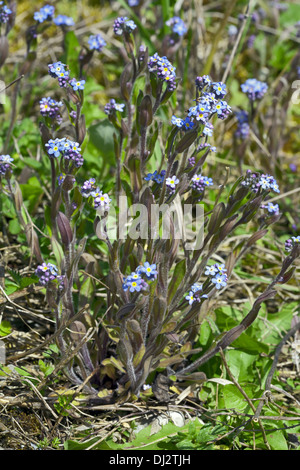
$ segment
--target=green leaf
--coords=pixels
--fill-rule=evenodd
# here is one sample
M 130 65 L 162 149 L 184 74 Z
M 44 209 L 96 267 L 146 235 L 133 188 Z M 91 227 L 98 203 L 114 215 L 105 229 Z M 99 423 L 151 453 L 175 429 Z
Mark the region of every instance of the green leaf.
M 157 450 L 167 448 L 163 444 L 172 433 L 177 433 L 179 427 L 171 422 L 163 425 L 159 431 L 155 433 L 152 425 L 150 425 L 145 428 L 138 433 L 137 433 L 136 437 L 132 442 L 124 444 L 121 447 L 119 446 L 115 448 L 123 448 L 127 450 L 139 450 L 137 449 L 146 450 Z M 109 443 L 112 447 L 112 444 L 109 440 Z
M 64 36 L 64 54 L 61 60 L 70 67 L 73 76 L 73 73 L 76 77 L 77 76 L 79 71 L 78 62 L 78 54 L 80 50 L 81 47 L 79 42 L 74 31 L 68 31 Z
M 19 222 L 17 218 L 10 220 L 8 225 L 9 231 L 12 235 L 16 235 L 20 233 L 22 229 Z
M 231 409 L 242 412 L 249 406 L 244 397 L 241 393 L 236 387 L 235 385 L 227 385 L 226 387 L 222 387 L 222 394 L 226 408 Z
M 271 434 L 267 433 L 267 439 L 270 445 L 273 450 L 288 450 L 288 446 L 283 431 L 272 431 Z
M 11 324 L 7 321 L 3 320 L 0 324 L 0 335 L 1 337 L 6 336 L 11 333 L 12 329 Z
M 8 279 L 5 279 L 5 292 L 7 296 L 8 296 L 17 291 L 18 289 L 19 291 L 19 286 L 14 282 Z
M 51 243 L 54 256 L 55 256 L 56 262 L 58 267 L 61 267 L 64 257 L 64 254 L 62 246 L 59 243 L 54 236 L 51 239 Z
M 12 278 L 15 282 L 16 283 L 19 285 L 20 285 L 22 277 L 17 271 L 11 270 L 8 269 L 7 271 Z
M 186 260 L 184 259 L 177 263 L 177 264 L 174 271 L 172 279 L 169 285 L 168 294 L 168 305 L 171 302 L 178 289 L 178 288 L 184 277 L 186 272 Z
M 294 26 L 299 20 L 300 22 L 300 13 L 299 6 L 296 1 L 296 3 L 286 2 L 287 6 L 288 6 L 287 10 L 280 13 L 279 17 L 280 25 L 285 28 L 289 25 L 293 25 Z
M 174 438 L 171 438 L 171 442 L 175 443 L 177 449 L 182 450 L 194 449 L 197 450 L 213 450 L 214 448 L 212 441 L 222 434 L 226 433 L 227 428 L 220 424 L 215 425 L 208 423 L 204 425 L 196 419 L 185 426 L 177 434 Z
M 281 339 L 280 332 L 284 332 L 289 330 L 291 326 L 291 322 L 293 317 L 294 312 L 297 307 L 297 302 L 292 302 L 284 304 L 279 312 L 272 314 L 268 315 L 268 321 L 272 326 L 268 329 L 264 338 L 264 342 L 271 344 L 277 344 L 280 339 Z
M 244 332 L 245 333 L 242 333 L 240 337 L 232 343 L 233 347 L 244 351 L 250 354 L 260 353 L 262 352 L 267 353 L 269 352 L 269 348 L 266 344 L 259 341 L 248 334 Z
M 291 44 L 286 42 L 279 42 L 275 44 L 274 45 L 272 49 L 272 55 L 270 60 L 269 63 L 272 67 L 282 70 L 296 54 L 297 50 L 293 49 Z
M 46 377 L 52 373 L 54 369 L 54 366 L 50 364 L 45 363 L 44 361 L 40 359 L 38 364 L 41 371 L 45 376 Z
M 226 358 L 229 367 L 232 373 L 238 381 L 251 380 L 253 372 L 252 369 L 253 364 L 257 359 L 257 355 L 253 354 L 249 354 L 240 350 L 228 350 L 226 353 Z
M 110 123 L 108 119 L 104 119 L 106 120 L 101 121 L 94 125 L 89 127 L 88 131 L 90 139 L 90 141 L 98 151 L 99 155 L 103 157 L 105 162 L 111 164 L 115 165 L 115 161 L 114 146 L 113 136 L 115 132 L 114 126 Z
M 83 304 L 84 305 L 92 300 L 93 296 L 94 288 L 94 283 L 92 279 L 91 279 L 88 275 L 80 287 L 80 295 L 82 296 L 82 300 Z
M 16 216 L 16 212 L 14 206 L 14 205 L 11 199 L 7 197 L 4 193 L 0 193 L 0 201 L 1 215 L 5 216 L 9 218 L 15 218 Z
M 23 200 L 26 201 L 28 210 L 29 213 L 33 213 L 37 207 L 44 192 L 39 181 L 36 177 L 31 177 L 26 184 L 20 184 L 20 187 L 22 192 Z
M 284 431 L 274 429 L 272 430 L 268 429 L 270 430 L 265 429 L 266 435 L 267 440 L 271 448 L 271 450 L 289 450 L 287 442 L 284 435 Z M 266 449 L 266 445 L 265 444 L 262 436 L 258 435 L 255 439 L 255 443 L 257 447 L 262 449 Z
M 31 157 L 23 157 L 23 162 L 24 162 L 26 166 L 30 167 L 36 170 L 42 170 L 43 168 L 43 164 L 41 161 L 37 161 L 37 160 Z

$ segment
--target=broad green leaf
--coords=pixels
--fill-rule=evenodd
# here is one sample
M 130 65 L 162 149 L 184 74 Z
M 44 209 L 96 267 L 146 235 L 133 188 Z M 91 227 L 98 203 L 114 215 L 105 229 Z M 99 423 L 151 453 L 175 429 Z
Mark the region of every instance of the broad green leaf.
M 226 359 L 229 367 L 232 373 L 238 381 L 251 380 L 253 372 L 252 367 L 253 363 L 257 360 L 257 354 L 249 354 L 245 352 L 238 350 L 231 349 L 231 350 L 226 351 Z
M 8 279 L 5 279 L 5 292 L 7 296 L 8 296 L 17 291 L 18 289 L 19 291 L 19 286 L 14 282 Z
M 279 16 L 280 25 L 285 28 L 289 25 L 295 25 L 299 20 L 300 22 L 300 15 L 299 4 L 290 2 L 285 2 L 287 7 L 288 7 L 285 11 L 281 12 Z
M 28 211 L 31 215 L 33 213 L 39 204 L 41 198 L 44 192 L 44 191 L 37 177 L 31 177 L 26 184 L 20 184 L 20 188 L 21 188 L 23 199 L 27 205 Z
M 264 341 L 268 343 L 273 345 L 278 343 L 281 338 L 280 332 L 288 331 L 291 327 L 291 323 L 295 309 L 297 308 L 298 304 L 297 302 L 290 302 L 283 305 L 279 312 L 272 314 L 268 315 L 268 321 L 272 326 L 268 329 L 266 333 L 267 333 L 264 337 Z
M 11 234 L 16 235 L 20 233 L 22 229 L 19 222 L 17 218 L 10 220 L 8 225 L 9 231 Z
M 36 170 L 42 170 L 43 166 L 43 163 L 41 161 L 37 161 L 37 160 L 31 157 L 23 157 L 23 162 L 24 162 L 26 166 L 30 167 Z
M 284 431 L 280 430 L 276 430 L 275 427 L 273 430 L 267 429 L 265 429 L 266 437 L 267 440 L 271 448 L 271 450 L 289 450 L 287 442 L 284 435 Z M 260 433 L 256 433 L 255 436 L 255 443 L 256 447 L 262 449 L 266 449 L 266 445 L 263 438 Z
M 222 387 L 222 394 L 226 408 L 231 409 L 242 412 L 243 411 L 249 406 L 244 397 L 241 393 L 236 387 L 235 385 L 227 385 L 226 387 Z
M 106 120 L 101 121 L 94 125 L 90 126 L 88 130 L 90 141 L 97 150 L 100 156 L 104 159 L 104 163 L 107 163 L 111 165 L 115 165 L 114 143 L 113 136 L 115 132 L 114 126 L 110 123 L 108 119 L 104 119 Z
M 6 336 L 11 333 L 12 329 L 11 325 L 9 321 L 3 320 L 0 324 L 0 336 Z
M 267 353 L 269 352 L 269 346 L 264 343 L 259 341 L 245 332 L 243 333 L 242 333 L 240 337 L 232 343 L 233 347 L 244 351 L 250 354 L 257 354 L 262 352 Z
M 285 439 L 283 431 L 277 430 L 279 431 L 273 431 L 267 434 L 267 439 L 271 447 L 271 449 L 276 450 L 288 450 L 288 447 L 286 439 Z

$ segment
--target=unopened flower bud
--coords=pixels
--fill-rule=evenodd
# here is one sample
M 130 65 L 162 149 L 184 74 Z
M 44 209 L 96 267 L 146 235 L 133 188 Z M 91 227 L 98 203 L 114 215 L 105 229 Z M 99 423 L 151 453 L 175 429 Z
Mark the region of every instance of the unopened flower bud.
M 146 128 L 151 124 L 153 115 L 152 112 L 152 103 L 151 99 L 149 95 L 145 95 L 142 100 L 141 103 L 139 113 L 139 123 L 141 128 Z
M 72 242 L 73 236 L 72 230 L 68 219 L 64 213 L 60 212 L 58 212 L 57 217 L 57 225 L 61 235 L 62 242 L 67 246 Z

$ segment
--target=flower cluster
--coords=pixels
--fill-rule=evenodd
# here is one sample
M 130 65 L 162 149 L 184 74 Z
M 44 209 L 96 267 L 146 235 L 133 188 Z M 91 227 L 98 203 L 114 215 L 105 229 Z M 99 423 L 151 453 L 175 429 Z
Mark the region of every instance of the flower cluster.
M 90 178 L 90 179 L 85 181 L 81 187 L 81 192 L 84 197 L 89 197 L 94 190 L 95 192 L 97 188 L 96 181 L 94 178 Z
M 248 95 L 249 100 L 254 101 L 257 99 L 261 99 L 264 95 L 268 89 L 268 85 L 264 82 L 262 82 L 254 78 L 250 78 L 245 81 L 246 82 L 241 85 L 242 92 Z
M 8 22 L 9 20 L 10 15 L 12 14 L 12 10 L 11 10 L 5 5 L 3 5 L 3 1 L 0 1 L 0 23 L 4 24 Z
M 70 78 L 70 73 L 66 64 L 64 64 L 60 61 L 48 65 L 48 70 L 51 77 L 59 79 L 58 80 L 59 86 L 63 88 L 64 87 L 68 86 L 72 87 L 74 91 L 83 90 L 85 84 L 85 80 L 78 80 L 74 78 Z
M 149 173 L 143 178 L 147 181 L 154 181 L 159 184 L 163 182 L 164 180 L 166 171 L 164 170 L 161 171 L 161 173 L 158 173 L 157 169 L 156 171 L 155 169 L 154 173 Z
M 34 18 L 38 23 L 42 23 L 45 21 L 50 21 L 54 18 L 53 17 L 55 10 L 56 9 L 52 6 L 47 4 L 38 11 L 34 13 Z
M 120 104 L 116 103 L 115 99 L 112 99 L 105 105 L 104 110 L 105 114 L 106 114 L 109 116 L 114 116 L 116 112 L 116 111 L 123 112 L 124 110 L 125 104 Z
M 58 275 L 58 269 L 54 264 L 48 263 L 41 263 L 43 264 L 39 265 L 35 271 L 35 273 L 39 278 L 39 283 L 44 286 L 47 286 L 51 281 L 55 281 L 56 280 L 59 282 L 58 287 L 61 291 L 64 288 L 65 284 L 65 275 Z
M 185 298 L 189 303 L 191 306 L 195 301 L 197 302 L 201 302 L 201 299 L 205 299 L 208 297 L 205 293 L 201 295 L 203 288 L 202 284 L 196 283 L 191 286 L 189 293 Z
M 39 281 L 41 285 L 46 285 L 51 281 L 52 281 L 56 279 L 58 275 L 58 268 L 54 265 L 50 263 L 42 263 L 42 264 L 38 266 L 35 272 L 38 277 L 39 277 Z
M 82 186 L 80 190 L 82 195 L 86 198 L 91 197 L 89 196 L 93 197 L 94 203 L 94 208 L 97 209 L 101 208 L 102 209 L 107 211 L 109 208 L 111 200 L 108 195 L 108 194 L 102 192 L 97 186 L 94 178 L 90 178 L 90 179 L 85 181 Z
M 73 18 L 69 17 L 65 15 L 60 14 L 55 18 L 54 18 L 53 22 L 58 26 L 72 26 L 75 24 Z
M 290 252 L 294 246 L 299 245 L 300 243 L 300 236 L 292 236 L 291 238 L 285 241 L 285 247 L 286 251 Z
M 209 277 L 207 282 L 206 280 L 204 284 L 196 283 L 191 286 L 189 293 L 185 298 L 191 306 L 195 302 L 201 302 L 201 299 L 209 298 L 207 294 L 203 293 L 204 288 L 204 292 L 208 292 L 214 287 L 219 290 L 223 287 L 226 287 L 227 283 L 227 276 L 225 266 L 224 264 L 220 264 L 214 263 L 216 264 L 210 266 L 206 266 L 205 275 Z
M 184 36 L 187 31 L 187 28 L 184 22 L 180 17 L 176 16 L 175 16 L 166 21 L 166 25 L 172 28 L 172 32 L 178 35 L 179 36 Z
M 49 75 L 54 78 L 57 78 L 60 87 L 65 87 L 68 82 L 70 78 L 70 73 L 66 65 L 64 64 L 60 61 L 50 64 L 48 66 Z
M 54 99 L 50 97 L 43 97 L 40 101 L 40 111 L 41 115 L 45 117 L 49 117 L 53 119 L 59 117 L 59 109 L 62 105 L 62 102 L 59 102 Z
M 80 152 L 81 149 L 78 143 L 70 140 L 66 138 L 57 138 L 55 139 L 50 139 L 45 145 L 47 149 L 48 154 L 53 157 L 57 158 L 61 156 L 67 161 L 71 161 L 77 168 L 81 167 L 83 164 L 83 158 Z
M 212 116 L 216 114 L 218 118 L 223 120 L 228 116 L 232 109 L 224 99 L 227 92 L 225 83 L 219 82 L 212 82 L 211 78 L 207 75 L 204 76 L 196 78 L 195 82 L 199 97 L 195 100 L 196 104 L 188 109 L 186 119 L 180 119 L 173 115 L 171 122 L 178 127 L 187 130 L 193 128 L 196 123 L 198 122 L 204 126 L 202 133 L 206 136 L 211 136 L 213 132 L 213 126 L 209 121 Z
M 280 191 L 277 183 L 274 177 L 270 175 L 253 173 L 252 172 L 251 170 L 247 170 L 246 176 L 245 177 L 241 184 L 249 188 L 254 192 L 258 192 L 259 189 L 266 190 L 272 190 L 275 192 L 279 193 Z
M 279 214 L 279 206 L 278 204 L 274 204 L 271 202 L 267 202 L 267 203 L 262 205 L 261 208 L 263 209 L 267 209 L 267 211 L 271 214 Z
M 118 17 L 114 22 L 113 30 L 116 35 L 120 36 L 124 33 L 130 34 L 131 33 L 135 30 L 136 26 L 136 24 L 131 20 L 126 17 Z
M 156 53 L 148 59 L 148 68 L 150 73 L 154 73 L 159 79 L 167 83 L 167 89 L 171 91 L 175 90 L 176 86 L 176 80 L 175 82 L 176 77 L 175 68 L 169 61 L 165 56 L 161 57 Z
M 198 192 L 204 192 L 205 188 L 214 184 L 212 178 L 209 178 L 205 176 L 195 174 L 192 178 L 191 183 L 191 185 L 192 189 Z
M 226 287 L 227 283 L 227 276 L 225 266 L 224 264 L 219 264 L 215 263 L 214 265 L 208 266 L 206 268 L 205 275 L 207 275 L 211 277 L 211 282 L 216 285 L 215 286 L 218 290 L 222 288 L 222 287 Z
M 235 114 L 238 123 L 237 128 L 235 134 L 236 137 L 241 139 L 244 140 L 248 137 L 250 130 L 249 121 L 249 117 L 248 112 L 243 110 L 238 110 Z
M 129 290 L 131 292 L 139 292 L 143 290 L 147 289 L 147 282 L 145 281 L 150 281 L 156 279 L 158 273 L 156 264 L 150 264 L 147 260 L 142 267 L 142 265 L 137 267 L 135 271 L 128 276 L 124 278 L 123 283 L 123 290 L 125 291 Z
M 95 35 L 91 35 L 88 40 L 88 42 L 90 50 L 96 50 L 100 52 L 102 51 L 103 47 L 107 46 L 106 45 L 106 41 L 102 38 L 103 37 L 99 34 Z
M 11 171 L 11 163 L 12 163 L 14 159 L 9 155 L 0 155 L 0 176 L 3 175 L 4 175 L 8 172 Z

